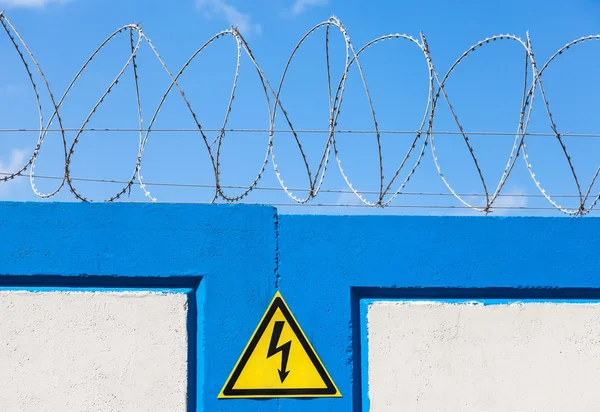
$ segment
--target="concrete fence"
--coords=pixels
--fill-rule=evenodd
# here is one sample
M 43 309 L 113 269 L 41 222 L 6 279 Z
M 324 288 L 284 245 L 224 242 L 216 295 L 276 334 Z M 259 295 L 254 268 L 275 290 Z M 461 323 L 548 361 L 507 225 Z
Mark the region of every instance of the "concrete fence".
M 150 411 L 154 412 L 277 411 L 600 411 L 600 235 L 600 219 L 536 218 L 322 216 L 279 215 L 273 207 L 238 205 L 0 203 L 0 412 Z

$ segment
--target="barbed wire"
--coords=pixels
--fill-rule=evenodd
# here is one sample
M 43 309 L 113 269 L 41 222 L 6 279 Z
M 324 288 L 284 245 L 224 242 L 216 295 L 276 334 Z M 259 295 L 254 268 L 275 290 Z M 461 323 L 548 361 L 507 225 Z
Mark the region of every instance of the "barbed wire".
M 65 187 L 80 201 L 92 201 L 77 189 L 76 182 L 85 181 L 108 182 L 122 185 L 120 189 L 103 201 L 111 202 L 119 199 L 135 185 L 153 202 L 158 201 L 147 188 L 160 183 L 145 182 L 142 173 L 143 154 L 151 133 L 174 131 L 199 133 L 207 152 L 214 176 L 214 185 L 187 185 L 214 189 L 211 202 L 240 202 L 253 191 L 275 189 L 258 187 L 270 161 L 281 190 L 296 204 L 301 205 L 315 199 L 320 192 L 352 193 L 362 205 L 374 207 L 401 207 L 389 204 L 398 196 L 409 194 L 404 189 L 423 161 L 429 145 L 437 173 L 450 193 L 440 194 L 456 197 L 463 207 L 487 214 L 493 208 L 508 208 L 494 205 L 498 198 L 504 196 L 502 192 L 519 156 L 523 158 L 529 174 L 540 193 L 532 196 L 544 198 L 550 204 L 549 209 L 557 209 L 567 215 L 580 216 L 590 213 L 600 200 L 600 192 L 596 196 L 592 191 L 600 173 L 600 166 L 595 172 L 588 188 L 582 186 L 564 140 L 564 136 L 600 137 L 600 134 L 560 132 L 550 108 L 541 77 L 552 62 L 575 46 L 593 40 L 600 40 L 600 34 L 582 37 L 565 44 L 540 67 L 535 58 L 529 33 L 524 39 L 514 35 L 503 34 L 487 38 L 468 48 L 442 77 L 436 72 L 425 35 L 421 33 L 418 39 L 406 34 L 391 34 L 379 37 L 355 49 L 344 25 L 334 16 L 310 29 L 298 42 L 289 56 L 278 84 L 272 86 L 257 61 L 248 43 L 235 27 L 217 33 L 196 50 L 179 71 L 172 73 L 155 46 L 139 25 L 130 23 L 118 29 L 99 45 L 81 67 L 59 99 L 55 98 L 42 68 L 20 34 L 4 12 L 0 12 L 0 22 L 12 46 L 17 52 L 35 95 L 39 121 L 39 128 L 0 129 L 0 138 L 7 132 L 35 132 L 39 134 L 36 145 L 28 161 L 16 172 L 0 173 L 0 183 L 24 176 L 28 169 L 30 184 L 35 195 L 41 198 L 52 198 Z M 498 41 L 515 41 L 525 52 L 523 89 L 519 120 L 514 133 L 479 131 L 465 131 L 453 106 L 445 86 L 458 65 L 482 47 Z M 364 52 L 382 41 L 405 41 L 417 48 L 427 64 L 428 80 L 428 95 L 419 127 L 415 130 L 384 130 L 380 128 L 360 58 Z M 317 129 L 305 130 L 295 129 L 280 97 L 292 61 L 309 37 L 319 31 L 324 31 L 329 107 L 329 128 L 322 130 Z M 196 112 L 179 83 L 180 78 L 198 56 L 218 40 L 225 37 L 232 37 L 236 43 L 236 58 L 234 78 L 221 128 L 203 128 Z M 138 141 L 136 163 L 128 180 L 113 180 L 81 178 L 72 175 L 71 164 L 82 133 L 89 132 L 136 132 Z M 128 59 L 87 115 L 79 128 L 65 128 L 61 110 L 66 97 L 97 55 L 119 35 L 127 35 L 129 44 Z M 221 184 L 222 143 L 229 132 L 268 132 L 268 141 L 263 159 L 251 184 L 246 187 Z M 526 141 L 529 136 L 553 137 L 557 140 L 577 190 L 577 195 L 550 195 L 537 177 L 527 151 Z M 356 189 L 342 165 L 337 135 L 371 133 L 376 137 L 379 174 L 378 191 L 360 191 Z M 228 126 L 237 90 L 242 56 L 247 57 L 256 71 L 266 100 L 270 127 L 266 129 L 235 129 Z M 482 187 L 482 193 L 468 194 L 458 192 L 443 172 L 436 150 L 435 136 L 458 135 L 464 142 Z M 135 89 L 138 128 L 94 128 L 87 125 L 130 67 L 132 72 Z M 138 52 L 142 44 L 147 44 L 170 80 L 170 84 L 148 122 L 143 121 L 140 92 Z M 514 137 L 512 148 L 500 179 L 493 190 L 484 177 L 479 160 L 469 138 L 474 135 L 509 135 Z M 338 127 L 349 72 L 353 67 L 357 70 L 368 101 L 373 130 L 343 130 Z M 288 188 L 277 163 L 275 137 L 279 133 L 291 133 L 300 155 L 309 185 L 308 189 Z M 59 132 L 62 140 L 64 167 L 62 176 L 45 176 L 35 174 L 36 159 L 49 132 Z M 196 127 L 191 129 L 165 129 L 153 128 L 159 113 L 172 92 L 176 92 L 183 101 Z M 412 135 L 412 141 L 399 166 L 387 181 L 384 176 L 384 159 L 381 138 L 385 134 Z M 328 137 L 316 169 L 310 166 L 305 149 L 299 138 L 299 133 L 325 133 Z M 344 69 L 340 79 L 332 79 L 330 56 L 330 33 L 333 29 L 342 35 L 345 50 Z M 532 133 L 528 131 L 536 94 L 544 106 L 553 133 Z M 324 190 L 323 186 L 332 151 L 335 162 L 348 188 L 340 191 Z M 445 102 L 459 131 L 434 131 L 436 109 Z M 41 88 L 48 93 L 52 107 L 52 115 L 45 122 L 40 95 Z M 58 187 L 44 194 L 36 185 L 36 179 L 58 180 Z M 562 207 L 557 198 L 578 198 L 578 208 Z M 276 116 L 283 117 L 289 129 L 275 129 Z M 485 197 L 485 206 L 476 206 L 469 202 L 470 197 Z M 76 133 L 69 145 L 66 132 Z M 229 189 L 243 190 L 240 194 L 230 195 Z M 366 194 L 378 196 L 375 201 L 366 200 Z M 399 177 L 403 170 L 409 170 L 401 183 Z M 209 139 L 207 132 L 217 132 L 216 138 Z M 38 74 L 41 79 L 42 87 L 34 80 Z M 509 207 L 519 209 L 532 209 L 532 207 Z M 51 127 L 56 120 L 58 127 Z
M 0 133 L 29 132 L 76 132 L 80 131 L 87 132 L 108 132 L 115 133 L 148 132 L 157 133 L 174 132 L 197 133 L 199 129 L 181 128 L 157 128 L 149 129 L 127 128 L 71 128 L 53 129 L 10 128 L 6 129 L 0 129 Z M 330 130 L 320 129 L 295 129 L 294 131 L 283 129 L 251 129 L 231 128 L 225 129 L 203 128 L 204 132 L 250 133 L 289 133 L 316 134 L 329 133 Z M 469 135 L 488 136 L 508 136 L 512 137 L 516 136 L 533 137 L 555 137 L 555 134 L 551 133 L 534 132 L 520 133 L 493 131 L 466 131 L 462 132 L 450 131 L 439 131 L 435 130 L 435 135 L 461 135 L 465 133 Z M 336 129 L 334 134 L 372 134 L 378 132 L 375 130 L 358 129 L 350 130 Z M 600 138 L 600 133 L 577 133 L 567 132 L 560 135 L 564 137 L 577 137 Z M 412 130 L 377 130 L 381 135 L 388 134 L 414 134 L 418 131 Z
M 214 189 L 214 184 L 191 183 L 169 182 L 157 182 L 153 181 L 143 183 L 147 186 L 181 187 L 191 188 Z M 72 177 L 72 181 L 120 184 L 128 184 L 127 180 L 80 177 Z M 441 192 L 414 192 L 404 191 L 400 194 L 404 196 L 426 196 L 449 197 L 454 197 L 454 194 Z M 545 198 L 541 193 L 517 193 L 505 194 L 501 193 L 498 197 L 517 198 Z M 336 189 L 321 189 L 319 193 L 348 194 L 353 194 L 352 190 Z M 283 188 L 279 187 L 265 186 L 258 186 L 253 190 L 260 191 L 267 191 L 284 192 Z M 61 180 L 62 176 L 50 175 L 36 175 L 35 178 L 40 179 Z M 459 193 L 460 196 L 469 197 L 485 197 L 485 193 Z M 565 194 L 552 194 L 556 198 L 579 198 L 579 195 Z M 246 186 L 234 185 L 223 185 L 222 188 L 233 189 L 246 189 Z M 307 192 L 311 189 L 296 187 L 287 189 L 297 192 Z M 378 191 L 363 190 L 363 194 L 375 195 L 379 193 Z M 12 173 L 0 172 L 0 176 L 10 176 Z M 28 176 L 15 176 L 22 179 Z M 139 185 L 139 182 L 134 182 L 133 185 Z

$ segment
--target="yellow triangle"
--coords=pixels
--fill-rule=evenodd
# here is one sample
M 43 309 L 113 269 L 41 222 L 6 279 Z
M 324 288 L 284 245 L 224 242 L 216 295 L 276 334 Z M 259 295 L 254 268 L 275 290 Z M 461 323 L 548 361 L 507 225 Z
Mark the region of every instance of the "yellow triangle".
M 286 304 L 279 292 L 277 292 L 217 398 L 269 398 L 292 397 L 341 397 L 341 394 Z

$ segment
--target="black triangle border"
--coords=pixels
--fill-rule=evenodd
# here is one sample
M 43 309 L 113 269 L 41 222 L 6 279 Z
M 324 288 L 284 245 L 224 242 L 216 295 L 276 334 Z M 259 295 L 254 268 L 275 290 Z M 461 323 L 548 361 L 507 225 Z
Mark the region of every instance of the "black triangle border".
M 295 395 L 311 397 L 309 396 L 337 395 L 338 391 L 315 352 L 311 347 L 299 326 L 280 296 L 277 296 L 272 303 L 242 356 L 239 361 L 235 369 L 223 390 L 223 396 L 228 397 L 253 396 L 291 396 Z M 235 389 L 233 388 L 238 379 L 275 313 L 278 308 L 281 311 L 289 325 L 298 339 L 326 386 L 326 388 L 307 388 L 283 389 L 279 388 L 265 389 Z

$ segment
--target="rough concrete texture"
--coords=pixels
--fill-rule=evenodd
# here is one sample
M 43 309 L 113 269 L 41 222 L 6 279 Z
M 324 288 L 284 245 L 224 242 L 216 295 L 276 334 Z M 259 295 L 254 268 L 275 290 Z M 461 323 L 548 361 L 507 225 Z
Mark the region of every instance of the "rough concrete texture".
M 537 303 L 489 305 L 412 302 L 378 301 L 368 308 L 368 354 L 369 394 L 371 410 L 375 412 L 396 411 L 474 411 L 526 411 L 530 412 L 565 411 L 600 411 L 600 344 L 600 304 Z
M 0 288 L 138 288 L 142 289 L 177 288 L 198 289 L 190 303 L 190 326 L 197 329 L 196 343 L 199 357 L 190 366 L 189 390 L 198 394 L 190 397 L 190 410 L 209 412 L 294 412 L 317 411 L 342 412 L 370 410 L 367 400 L 368 345 L 363 345 L 366 317 L 361 316 L 362 303 L 368 300 L 405 299 L 600 299 L 600 223 L 600 219 L 523 218 L 513 217 L 279 215 L 273 207 L 250 205 L 153 204 L 135 203 L 0 202 Z M 310 399 L 218 400 L 219 393 L 278 288 L 282 293 L 293 314 L 344 397 Z M 6 398 L 5 386 L 0 388 L 0 396 Z
M 152 290 L 181 288 L 191 290 L 190 295 L 190 344 L 197 346 L 197 357 L 191 352 L 189 373 L 190 411 L 218 412 L 283 412 L 277 399 L 260 402 L 245 400 L 230 402 L 219 400 L 217 396 L 276 291 L 277 268 L 277 213 L 274 207 L 246 205 L 152 204 L 134 203 L 0 202 L 0 289 L 95 288 Z M 122 412 L 118 409 L 77 409 L 78 412 Z M 135 408 L 135 412 L 157 411 L 158 405 L 145 409 L 143 404 Z M 146 316 L 143 324 L 156 321 L 150 316 Z M 306 408 L 306 402 L 298 402 L 299 407 Z M 7 393 L 0 387 L 0 395 Z M 64 412 L 59 408 L 51 412 Z
M 184 293 L 114 292 L 50 292 L 0 291 L 0 412 L 84 412 L 88 411 L 159 412 L 185 412 L 187 408 L 187 334 L 186 325 L 187 297 Z

